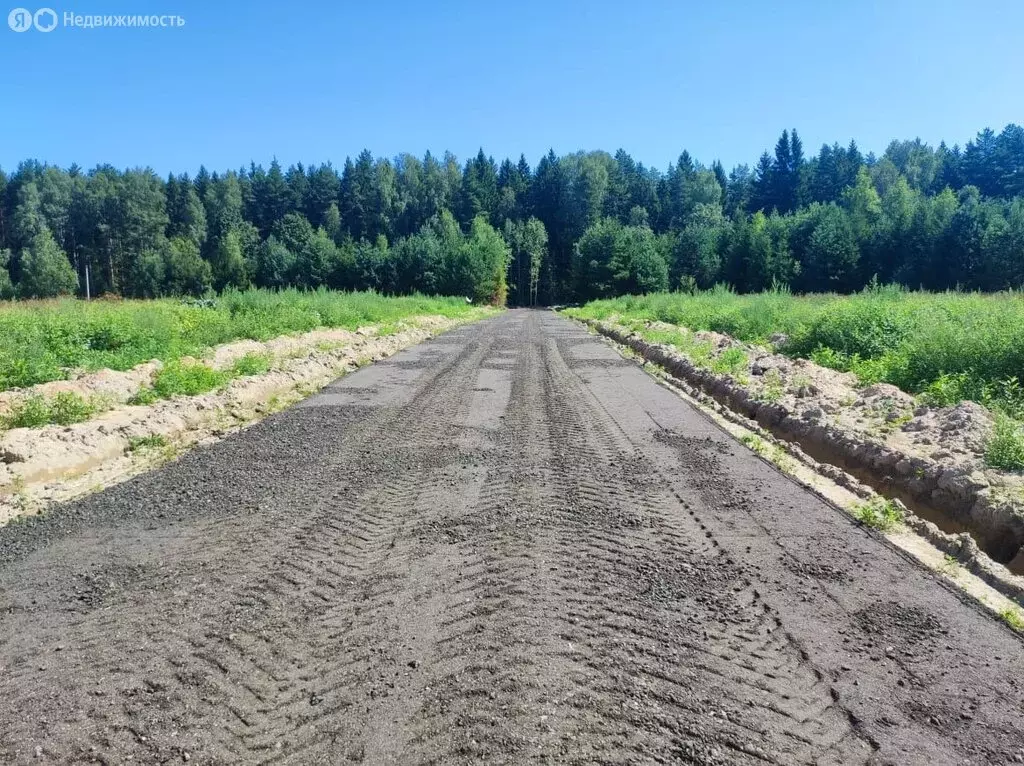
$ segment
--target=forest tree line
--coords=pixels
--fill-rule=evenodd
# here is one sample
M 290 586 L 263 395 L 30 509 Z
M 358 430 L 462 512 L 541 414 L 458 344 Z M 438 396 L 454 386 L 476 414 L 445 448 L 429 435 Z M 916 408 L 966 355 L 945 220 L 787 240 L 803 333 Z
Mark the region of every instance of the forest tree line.
M 998 133 L 986 128 L 963 148 L 894 140 L 881 157 L 862 153 L 855 143 L 823 145 L 816 155 L 806 156 L 797 131 L 784 130 L 772 153 L 765 152 L 753 168 L 741 164 L 727 173 L 718 161 L 704 167 L 685 151 L 663 172 L 645 166 L 623 151 L 546 154 L 534 168 L 522 157 L 497 163 L 482 151 L 462 165 L 451 155 L 380 159 L 365 151 L 338 170 L 330 164 L 282 168 L 277 161 L 233 171 L 159 177 L 151 169 L 61 168 L 26 160 L 10 176 L 0 169 L 0 298 L 84 294 L 87 269 L 92 296 L 107 293 L 138 297 L 196 294 L 228 288 L 300 286 L 467 295 L 475 300 L 520 305 L 562 303 L 626 293 L 706 288 L 723 281 L 744 292 L 784 285 L 801 292 L 853 291 L 875 279 L 913 287 L 993 290 L 1024 287 L 1024 128 L 1011 124 Z

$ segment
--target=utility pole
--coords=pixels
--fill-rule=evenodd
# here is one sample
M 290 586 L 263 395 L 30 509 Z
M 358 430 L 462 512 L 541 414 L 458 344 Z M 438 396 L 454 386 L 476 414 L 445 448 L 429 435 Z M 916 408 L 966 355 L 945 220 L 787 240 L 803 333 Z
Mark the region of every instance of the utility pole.
M 90 300 L 90 275 L 89 266 L 87 263 L 85 266 L 85 296 L 87 301 Z

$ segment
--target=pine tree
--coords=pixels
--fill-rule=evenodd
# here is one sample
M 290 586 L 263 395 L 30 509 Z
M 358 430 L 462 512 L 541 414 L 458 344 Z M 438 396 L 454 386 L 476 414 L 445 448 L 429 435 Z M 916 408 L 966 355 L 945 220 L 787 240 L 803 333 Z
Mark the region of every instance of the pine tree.
M 776 196 L 777 184 L 775 180 L 775 168 L 772 157 L 765 151 L 761 156 L 755 169 L 751 187 L 751 211 L 769 211 L 778 206 Z
M 253 179 L 253 186 L 252 190 L 255 221 L 262 235 L 266 236 L 271 231 L 275 224 L 294 208 L 292 192 L 279 163 L 275 158 L 265 176 L 257 174 Z
M 467 161 L 463 175 L 462 188 L 462 198 L 459 211 L 462 223 L 469 223 L 480 214 L 490 215 L 497 210 L 498 194 L 498 171 L 493 159 L 486 156 L 481 148 L 475 158 Z
M 712 163 L 712 167 L 711 169 L 723 192 L 723 199 L 728 193 L 728 180 L 722 164 L 720 161 L 716 160 Z
M 354 164 L 346 158 L 341 180 L 339 206 L 344 228 L 348 231 L 355 241 L 375 235 L 374 204 L 376 195 L 375 188 L 375 170 L 372 156 L 368 150 L 363 150 Z
M 211 178 L 210 174 L 203 164 L 201 165 L 193 182 L 196 192 L 200 200 L 205 200 L 206 196 L 206 192 Z
M 531 207 L 536 217 L 542 222 L 549 237 L 549 257 L 547 261 L 546 276 L 540 280 L 545 291 L 540 296 L 540 303 L 554 303 L 567 301 L 571 294 L 573 248 L 575 240 L 571 237 L 564 223 L 567 217 L 563 202 L 568 192 L 563 166 L 553 151 L 549 151 L 541 160 L 534 175 L 531 198 Z
M 725 204 L 725 213 L 731 217 L 742 211 L 745 213 L 752 203 L 752 198 L 754 191 L 754 178 L 748 166 L 743 164 L 734 167 L 729 176 Z
M 189 238 L 201 248 L 205 242 L 207 234 L 206 212 L 198 193 L 186 174 L 179 178 L 171 174 L 166 185 L 166 204 L 168 217 L 167 238 L 182 236 Z
M 310 167 L 308 171 L 308 182 L 306 188 L 306 196 L 302 203 L 302 210 L 314 226 L 326 226 L 325 216 L 332 205 L 338 213 L 338 203 L 340 179 L 333 167 L 328 163 L 315 168 Z M 340 217 L 336 228 L 340 231 Z
M 300 162 L 288 168 L 284 175 L 288 193 L 286 206 L 284 212 L 294 210 L 303 211 L 309 190 L 309 180 L 304 165 Z
M 998 180 L 998 195 L 1005 197 L 1024 196 L 1024 127 L 1014 124 L 1008 124 L 998 136 L 992 158 L 993 172 Z
M 770 198 L 773 206 L 781 212 L 789 212 L 796 208 L 798 201 L 798 191 L 801 180 L 801 173 L 804 163 L 802 144 L 795 129 L 791 133 L 785 129 L 775 147 L 775 157 L 769 176 Z

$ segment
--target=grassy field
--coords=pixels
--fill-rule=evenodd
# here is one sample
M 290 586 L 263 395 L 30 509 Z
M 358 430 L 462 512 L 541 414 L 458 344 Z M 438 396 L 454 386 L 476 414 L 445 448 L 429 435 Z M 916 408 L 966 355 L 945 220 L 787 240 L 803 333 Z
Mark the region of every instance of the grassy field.
M 828 295 L 793 296 L 784 291 L 742 296 L 723 289 L 696 294 L 656 294 L 595 301 L 565 313 L 581 318 L 610 319 L 640 327 L 645 321 L 660 321 L 697 330 L 714 330 L 748 342 L 764 342 L 778 332 L 789 337 L 782 352 L 795 357 L 808 358 L 827 367 L 855 373 L 863 384 L 887 381 L 931 404 L 944 407 L 965 400 L 977 401 L 997 413 L 997 427 L 990 462 L 999 467 L 1024 468 L 1024 439 L 1020 424 L 1024 419 L 1024 296 L 1019 293 L 978 294 L 909 292 L 896 287 L 881 287 L 850 296 Z
M 128 369 L 152 358 L 171 363 L 184 356 L 196 356 L 209 347 L 239 339 L 265 340 L 284 334 L 323 328 L 355 328 L 371 324 L 391 323 L 415 315 L 461 316 L 476 309 L 462 299 L 415 296 L 391 298 L 372 293 L 353 293 L 250 290 L 245 292 L 228 292 L 214 300 L 187 303 L 170 299 L 150 301 L 81 301 L 72 299 L 0 303 L 0 391 L 65 378 L 71 369 Z

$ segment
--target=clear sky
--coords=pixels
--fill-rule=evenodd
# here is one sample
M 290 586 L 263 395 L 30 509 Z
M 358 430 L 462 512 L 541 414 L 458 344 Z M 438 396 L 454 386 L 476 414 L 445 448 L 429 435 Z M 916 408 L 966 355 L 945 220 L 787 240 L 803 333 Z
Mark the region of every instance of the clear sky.
M 484 0 L 286 2 L 209 0 L 88 0 L 70 7 L 51 0 L 56 14 L 178 14 L 187 21 L 183 28 L 56 29 L 48 34 L 0 27 L 0 166 L 11 171 L 21 159 L 35 158 L 57 164 L 151 166 L 158 172 L 237 168 L 250 162 L 342 162 L 366 147 L 377 156 L 450 150 L 463 160 L 481 146 L 498 159 L 523 153 L 533 165 L 544 152 L 624 148 L 639 160 L 662 169 L 686 147 L 699 161 L 752 164 L 785 127 L 797 127 L 810 154 L 824 142 L 857 140 L 863 150 L 880 153 L 894 137 L 963 144 L 982 127 L 1024 122 L 1024 1 L 953 2 L 946 0 L 786 0 L 762 1 Z

